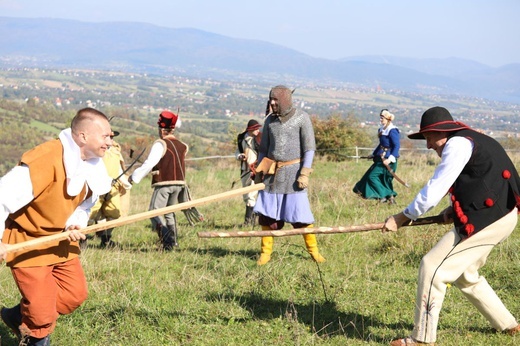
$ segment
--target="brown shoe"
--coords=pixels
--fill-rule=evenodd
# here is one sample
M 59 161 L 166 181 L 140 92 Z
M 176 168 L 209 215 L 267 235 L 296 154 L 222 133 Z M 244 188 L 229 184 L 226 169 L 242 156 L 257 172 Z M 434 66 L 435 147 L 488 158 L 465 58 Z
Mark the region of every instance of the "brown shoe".
M 390 343 L 390 346 L 406 346 L 406 345 L 410 346 L 429 345 L 433 346 L 436 344 L 434 343 L 427 343 L 421 342 L 416 340 L 411 337 L 407 337 L 403 338 L 394 340 Z
M 505 332 L 512 336 L 516 335 L 516 334 L 520 333 L 520 324 L 519 324 L 515 327 L 510 329 L 506 329 Z

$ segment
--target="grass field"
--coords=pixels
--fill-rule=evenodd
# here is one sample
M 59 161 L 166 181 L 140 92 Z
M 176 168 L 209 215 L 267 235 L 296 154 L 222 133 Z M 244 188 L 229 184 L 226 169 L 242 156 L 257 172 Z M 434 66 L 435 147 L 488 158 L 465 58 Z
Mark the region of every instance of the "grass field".
M 92 239 L 81 256 L 89 285 L 89 298 L 76 312 L 60 318 L 51 339 L 54 345 L 385 345 L 394 338 L 409 335 L 412 329 L 417 271 L 421 258 L 450 227 L 436 225 L 407 227 L 394 234 L 383 234 L 378 231 L 318 236 L 319 247 L 327 262 L 318 265 L 309 258 L 301 236 L 275 238 L 273 258 L 267 265 L 258 268 L 256 261 L 260 247 L 260 238 L 202 239 L 197 237 L 197 232 L 214 230 L 227 231 L 242 230 L 244 207 L 241 196 L 196 208 L 206 217 L 204 222 L 190 226 L 182 213 L 177 213 L 180 231 L 180 249 L 169 254 L 158 251 L 157 237 L 147 220 L 115 229 L 113 238 L 121 245 L 114 249 L 99 249 L 99 239 Z M 412 186 L 408 189 L 396 182 L 397 206 L 361 199 L 351 192 L 353 186 L 371 163 L 363 160 L 335 163 L 323 161 L 315 162 L 309 193 L 317 226 L 346 226 L 384 221 L 386 217 L 402 210 L 415 195 L 430 176 L 438 159 L 432 156 L 413 158 L 408 154 L 400 160 L 397 173 Z M 520 343 L 520 337 L 513 338 L 496 332 L 456 288 L 449 288 L 442 311 L 438 335 L 439 345 L 514 345 Z M 520 236 L 517 230 L 505 243 L 495 248 L 482 272 L 515 316 L 520 317 L 519 289 L 520 285 L 519 248 Z M 239 175 L 238 166 L 232 159 L 199 167 L 190 167 L 188 181 L 195 199 L 228 191 Z M 130 215 L 146 211 L 151 193 L 148 179 L 131 189 Z M 18 302 L 19 295 L 8 268 L 0 270 L 1 304 L 11 306 Z M 1 323 L 2 345 L 16 345 L 15 339 Z M 428 215 L 434 215 L 448 204 L 445 200 Z

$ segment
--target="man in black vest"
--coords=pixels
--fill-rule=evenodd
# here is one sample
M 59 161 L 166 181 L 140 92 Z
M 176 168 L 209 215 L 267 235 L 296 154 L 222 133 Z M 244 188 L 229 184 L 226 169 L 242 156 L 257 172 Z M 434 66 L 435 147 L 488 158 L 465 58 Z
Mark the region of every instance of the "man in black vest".
M 436 333 L 439 315 L 448 284 L 452 284 L 461 290 L 464 295 L 490 323 L 493 328 L 513 335 L 520 331 L 520 327 L 516 319 L 507 309 L 486 280 L 478 271 L 484 264 L 494 246 L 505 240 L 515 229 L 520 201 L 520 180 L 517 170 L 500 144 L 490 137 L 471 129 L 465 124 L 454 121 L 449 111 L 441 107 L 434 107 L 427 110 L 422 116 L 419 132 L 409 135 L 409 139 L 425 139 L 427 148 L 435 150 L 441 160 L 433 176 L 403 212 L 389 217 L 382 228 L 383 232 L 395 231 L 407 221 L 416 219 L 438 204 L 445 195 L 449 193 L 451 205 L 442 212 L 446 223 L 453 223 L 454 227 L 424 256 L 420 264 L 414 323 L 414 328 L 411 336 L 392 341 L 390 345 L 416 345 L 433 344 L 436 340 Z

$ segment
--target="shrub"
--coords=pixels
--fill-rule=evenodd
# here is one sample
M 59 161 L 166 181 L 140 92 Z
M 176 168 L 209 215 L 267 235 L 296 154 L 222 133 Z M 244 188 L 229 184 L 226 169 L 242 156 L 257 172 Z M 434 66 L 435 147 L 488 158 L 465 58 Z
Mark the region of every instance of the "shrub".
M 320 156 L 325 156 L 328 160 L 335 161 L 343 161 L 345 158 L 345 154 L 341 152 L 344 148 L 360 146 L 370 146 L 372 142 L 370 135 L 366 131 L 361 128 L 358 120 L 354 116 L 350 114 L 343 118 L 340 114 L 334 114 L 323 120 L 316 117 L 312 118 L 315 133 L 317 152 Z

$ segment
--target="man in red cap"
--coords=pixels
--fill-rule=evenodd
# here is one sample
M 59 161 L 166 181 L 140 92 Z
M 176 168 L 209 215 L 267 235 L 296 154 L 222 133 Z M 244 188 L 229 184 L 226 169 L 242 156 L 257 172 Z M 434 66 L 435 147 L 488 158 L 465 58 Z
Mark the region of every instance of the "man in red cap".
M 435 150 L 441 160 L 432 177 L 403 212 L 389 217 L 382 228 L 383 232 L 395 231 L 407 221 L 416 219 L 438 204 L 445 195 L 450 194 L 451 205 L 442 212 L 446 223 L 453 223 L 454 227 L 423 257 L 420 265 L 415 308 L 414 328 L 411 336 L 392 341 L 390 345 L 432 345 L 436 340 L 436 332 L 440 312 L 448 283 L 457 287 L 490 323 L 493 328 L 513 335 L 520 331 L 520 326 L 485 279 L 477 272 L 484 264 L 494 246 L 505 240 L 516 227 L 520 200 L 520 178 L 514 165 L 501 145 L 490 137 L 478 132 L 459 122 L 454 121 L 448 110 L 442 107 L 434 107 L 427 110 L 422 116 L 419 132 L 409 135 L 410 139 L 425 139 L 427 148 Z
M 158 133 L 160 138 L 154 142 L 147 159 L 143 164 L 133 172 L 129 179 L 130 184 L 139 183 L 148 173 L 152 172 L 152 186 L 154 190 L 152 196 L 150 203 L 149 210 L 153 210 L 184 202 L 186 196 L 185 191 L 186 187 L 185 176 L 185 158 L 188 151 L 188 145 L 180 141 L 174 136 L 174 132 L 179 116 L 169 111 L 164 111 L 160 113 L 158 121 Z M 151 219 L 153 229 L 157 231 L 164 250 L 169 252 L 179 245 L 177 239 L 178 233 L 175 213 L 169 213 L 162 216 L 158 216 Z
M 248 122 L 246 130 L 237 136 L 237 150 L 235 154 L 236 159 L 241 161 L 241 173 L 240 177 L 243 187 L 244 187 L 254 184 L 254 171 L 253 167 L 256 165 L 258 156 L 258 149 L 260 142 L 260 131 L 261 125 L 255 120 L 253 119 Z M 245 215 L 244 226 L 250 225 L 254 225 L 255 221 L 255 215 L 253 211 L 258 193 L 258 191 L 254 191 L 243 195 L 243 199 L 246 205 L 246 210 Z

